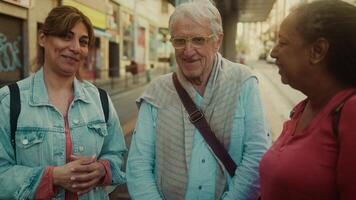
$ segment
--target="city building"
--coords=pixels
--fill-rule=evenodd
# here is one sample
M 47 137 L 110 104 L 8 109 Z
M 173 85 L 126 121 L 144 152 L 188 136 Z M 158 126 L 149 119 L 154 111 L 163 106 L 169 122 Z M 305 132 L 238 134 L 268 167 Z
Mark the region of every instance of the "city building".
M 58 5 L 58 2 L 54 0 L 41 1 L 27 0 L 0 0 L 0 78 L 0 87 L 4 85 L 18 80 L 30 74 L 34 69 L 38 49 L 36 41 L 37 41 L 37 33 L 47 14 L 52 8 Z
M 271 58 L 269 55 L 270 51 L 276 43 L 278 34 L 279 26 L 284 18 L 289 14 L 291 9 L 299 4 L 311 2 L 316 0 L 275 0 L 272 9 L 269 13 L 268 17 L 264 21 L 254 22 L 239 22 L 237 26 L 237 34 L 236 45 L 238 54 L 238 58 L 242 54 L 248 54 L 247 58 L 251 60 L 258 59 L 264 59 L 268 61 L 272 62 Z M 356 5 L 356 0 L 342 0 L 355 5 Z
M 94 27 L 94 31 L 96 38 L 94 47 L 90 51 L 86 64 L 81 70 L 81 74 L 83 78 L 91 81 L 104 80 L 119 77 L 127 73 L 126 66 L 130 65 L 131 61 L 135 61 L 138 65 L 137 73 L 142 73 L 150 67 L 167 67 L 172 50 L 168 41 L 169 37 L 168 30 L 168 18 L 175 8 L 166 0 L 45 0 L 0 0 L 0 87 L 4 85 L 21 79 L 36 71 L 36 63 L 37 53 L 39 48 L 37 42 L 38 31 L 43 23 L 49 11 L 53 8 L 59 5 L 68 5 L 76 7 L 89 17 Z

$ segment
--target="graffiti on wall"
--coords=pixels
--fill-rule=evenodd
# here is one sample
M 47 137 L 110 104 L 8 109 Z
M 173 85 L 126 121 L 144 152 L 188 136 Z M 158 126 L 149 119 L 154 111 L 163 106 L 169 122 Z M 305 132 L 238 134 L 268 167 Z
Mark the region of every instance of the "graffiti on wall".
M 21 41 L 21 37 L 19 35 L 15 41 L 8 41 L 6 35 L 0 32 L 0 72 L 6 72 L 13 71 L 21 67 L 20 52 L 18 47 Z

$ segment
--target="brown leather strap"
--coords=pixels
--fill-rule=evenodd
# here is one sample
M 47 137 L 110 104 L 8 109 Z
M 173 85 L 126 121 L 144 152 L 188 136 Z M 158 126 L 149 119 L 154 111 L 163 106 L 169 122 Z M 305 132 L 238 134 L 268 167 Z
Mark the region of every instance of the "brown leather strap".
M 335 137 L 338 137 L 339 131 L 338 127 L 340 119 L 341 112 L 343 108 L 344 105 L 348 99 L 355 95 L 356 95 L 356 92 L 353 92 L 348 95 L 331 111 L 332 121 L 332 127 L 333 133 Z
M 184 88 L 183 88 L 178 79 L 176 73 L 173 73 L 172 76 L 173 82 L 179 96 L 185 108 L 189 115 L 189 119 L 200 132 L 205 141 L 210 147 L 216 156 L 223 164 L 226 169 L 232 178 L 234 176 L 237 166 L 230 156 L 227 151 L 218 139 L 211 129 L 202 111 L 196 106 L 194 102 Z

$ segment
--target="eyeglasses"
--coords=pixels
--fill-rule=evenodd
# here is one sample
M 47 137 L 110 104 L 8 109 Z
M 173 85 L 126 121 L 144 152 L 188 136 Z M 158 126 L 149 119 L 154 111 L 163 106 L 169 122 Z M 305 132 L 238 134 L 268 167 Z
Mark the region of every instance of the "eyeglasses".
M 213 34 L 212 34 L 208 36 L 203 36 L 185 37 L 187 38 L 181 37 L 172 37 L 170 40 L 172 44 L 175 49 L 181 49 L 185 48 L 186 45 L 189 41 L 193 47 L 196 48 L 200 48 L 204 46 L 207 42 L 210 39 L 215 35 Z

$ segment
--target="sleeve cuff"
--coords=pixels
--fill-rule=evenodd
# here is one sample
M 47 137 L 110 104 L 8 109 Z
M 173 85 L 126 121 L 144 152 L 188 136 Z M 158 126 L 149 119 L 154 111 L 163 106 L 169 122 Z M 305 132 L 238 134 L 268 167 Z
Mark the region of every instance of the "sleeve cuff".
M 112 178 L 110 166 L 110 162 L 107 160 L 98 160 L 98 163 L 102 165 L 104 167 L 105 171 L 105 176 L 99 181 L 98 185 L 100 186 L 104 186 L 111 185 L 112 183 Z
M 54 196 L 57 192 L 57 190 L 55 186 L 54 188 L 53 177 L 53 171 L 54 167 L 53 166 L 49 166 L 47 167 L 46 167 L 41 179 L 40 183 L 36 190 L 35 197 L 35 199 L 49 199 Z

